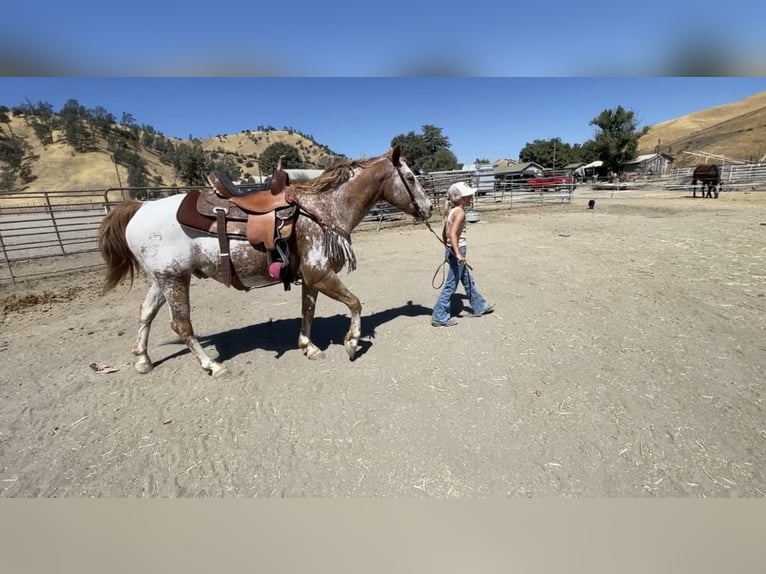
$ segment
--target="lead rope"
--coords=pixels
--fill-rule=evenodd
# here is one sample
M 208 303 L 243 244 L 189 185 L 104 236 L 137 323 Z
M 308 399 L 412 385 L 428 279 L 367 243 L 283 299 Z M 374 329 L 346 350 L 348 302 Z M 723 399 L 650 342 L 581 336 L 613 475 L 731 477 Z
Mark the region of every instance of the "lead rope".
M 443 285 L 446 279 L 446 275 L 445 266 L 449 261 L 445 255 L 445 259 L 438 265 L 432 278 L 432 288 L 436 289 L 440 289 Z M 427 220 L 423 220 L 425 224 L 429 230 L 445 248 L 447 247 L 445 242 L 443 240 L 432 228 L 430 224 Z M 441 284 L 435 286 L 434 282 L 440 270 L 441 270 L 442 274 Z M 468 269 L 472 271 L 473 269 L 466 261 L 464 264 Z

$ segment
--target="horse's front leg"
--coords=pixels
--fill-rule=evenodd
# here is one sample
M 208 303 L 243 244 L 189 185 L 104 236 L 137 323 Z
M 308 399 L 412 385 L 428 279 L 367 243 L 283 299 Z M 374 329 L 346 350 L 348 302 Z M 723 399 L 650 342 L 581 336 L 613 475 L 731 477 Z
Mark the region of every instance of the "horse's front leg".
M 309 359 L 315 359 L 324 358 L 324 354 L 310 339 L 311 328 L 315 313 L 316 301 L 318 290 L 303 283 L 302 288 L 302 316 L 301 331 L 299 337 L 299 347 Z
M 346 288 L 335 273 L 331 273 L 315 284 L 315 288 L 328 297 L 346 304 L 349 309 L 351 320 L 350 327 L 344 339 L 344 345 L 347 353 L 350 359 L 354 360 L 358 347 L 358 343 L 361 336 L 361 304 L 358 298 Z

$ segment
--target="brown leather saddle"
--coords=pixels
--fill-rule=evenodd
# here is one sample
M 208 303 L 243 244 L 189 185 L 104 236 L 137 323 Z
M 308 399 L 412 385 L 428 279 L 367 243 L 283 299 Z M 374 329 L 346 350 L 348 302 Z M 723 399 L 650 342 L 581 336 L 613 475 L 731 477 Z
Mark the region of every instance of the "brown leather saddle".
M 298 211 L 293 190 L 289 186 L 289 176 L 279 168 L 273 173 L 269 189 L 243 194 L 224 173 L 214 171 L 207 175 L 213 189 L 205 191 L 195 190 L 188 193 L 181 203 L 177 212 L 177 220 L 184 227 L 217 236 L 219 240 L 220 254 L 219 266 L 224 284 L 241 290 L 245 289 L 232 266 L 229 248 L 229 239 L 247 239 L 253 247 L 267 251 L 270 275 L 274 280 L 281 279 L 288 291 L 291 279 L 289 275 L 289 254 L 286 243 L 293 233 Z M 272 267 L 273 263 L 281 263 L 279 267 Z

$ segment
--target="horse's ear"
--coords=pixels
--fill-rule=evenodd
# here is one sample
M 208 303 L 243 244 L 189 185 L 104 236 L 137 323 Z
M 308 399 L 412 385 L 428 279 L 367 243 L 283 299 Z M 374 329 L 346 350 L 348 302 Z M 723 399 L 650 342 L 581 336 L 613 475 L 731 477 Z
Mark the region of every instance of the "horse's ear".
M 396 166 L 400 166 L 400 158 L 401 152 L 399 144 L 396 144 L 391 150 L 391 160 L 395 167 Z

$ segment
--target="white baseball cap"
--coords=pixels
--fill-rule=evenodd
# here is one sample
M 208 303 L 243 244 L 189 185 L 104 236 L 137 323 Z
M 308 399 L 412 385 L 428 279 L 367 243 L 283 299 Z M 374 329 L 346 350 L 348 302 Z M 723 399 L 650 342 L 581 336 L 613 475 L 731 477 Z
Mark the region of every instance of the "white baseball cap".
M 458 182 L 451 185 L 448 190 L 448 197 L 451 201 L 455 201 L 462 197 L 466 197 L 474 195 L 476 193 L 476 189 L 464 182 Z

